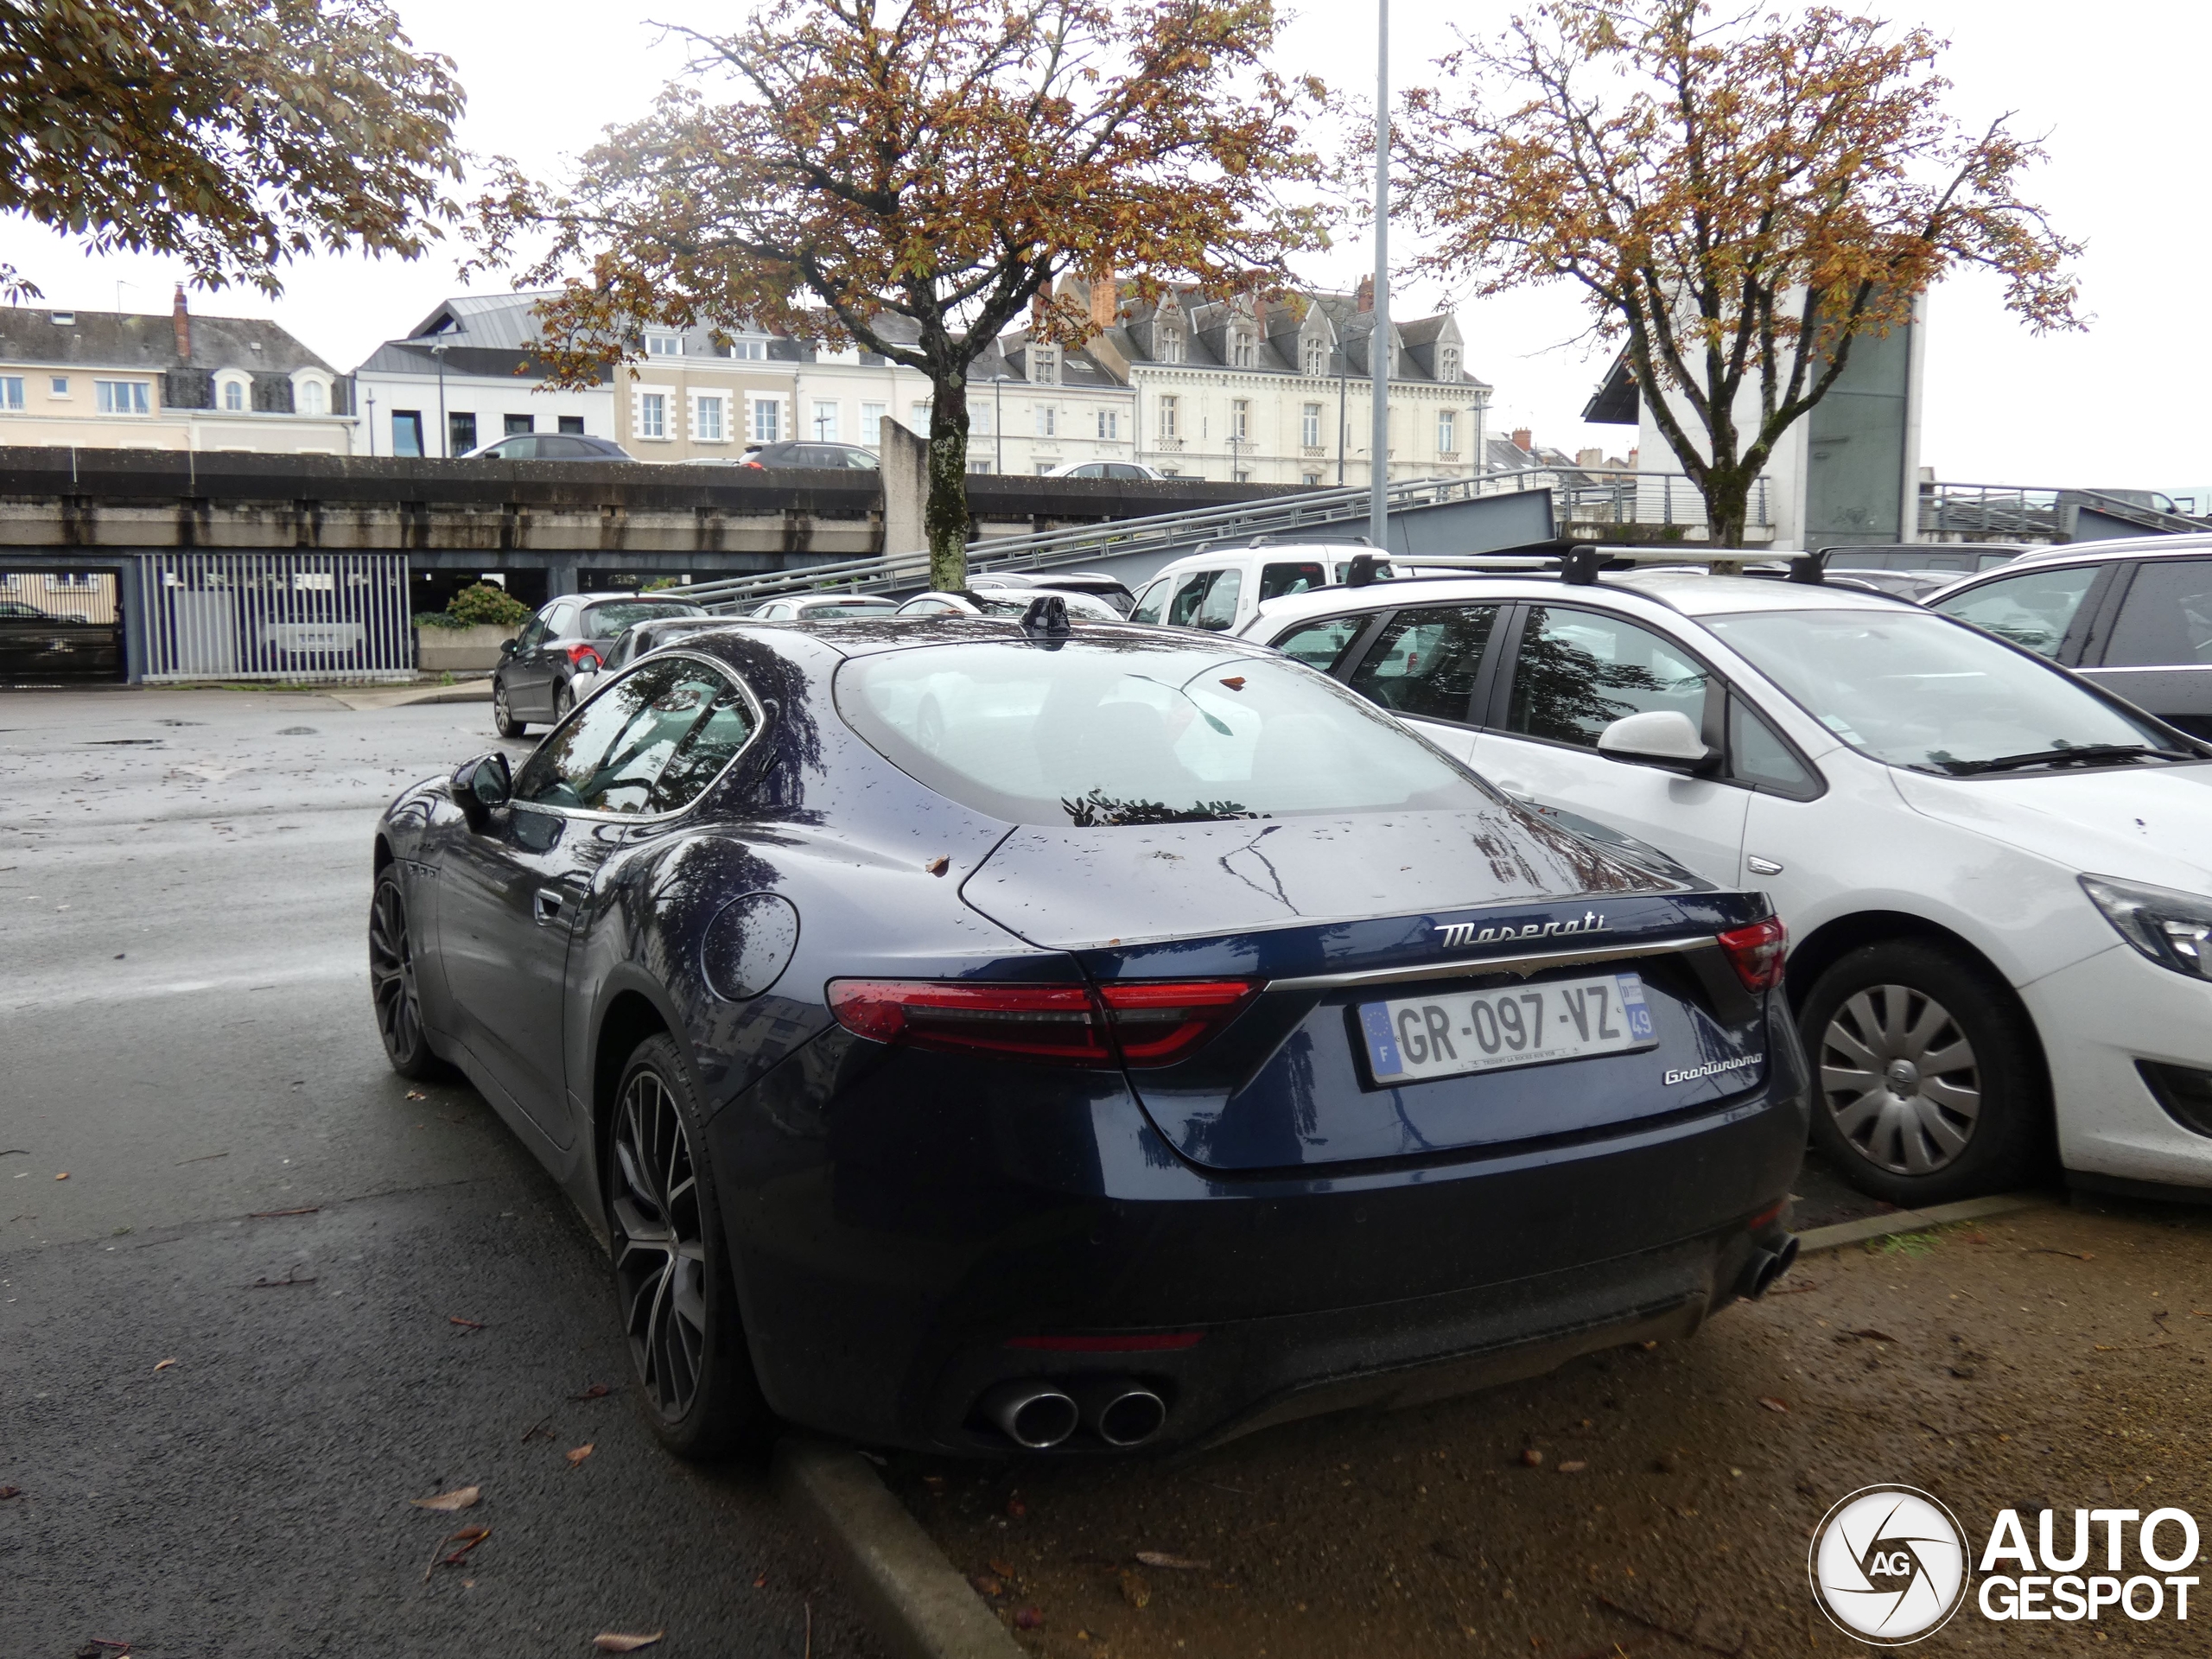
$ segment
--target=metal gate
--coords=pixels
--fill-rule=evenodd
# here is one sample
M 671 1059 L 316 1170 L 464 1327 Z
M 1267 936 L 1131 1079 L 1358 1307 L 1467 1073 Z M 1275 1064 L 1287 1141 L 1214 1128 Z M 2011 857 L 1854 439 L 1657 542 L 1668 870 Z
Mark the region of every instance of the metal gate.
M 0 684 L 22 686 L 121 680 L 124 677 L 123 620 L 115 573 L 105 570 L 0 569 Z
M 406 557 L 391 554 L 178 552 L 147 555 L 143 559 L 146 644 L 146 679 L 149 682 L 211 679 L 352 680 L 412 677 L 413 653 Z

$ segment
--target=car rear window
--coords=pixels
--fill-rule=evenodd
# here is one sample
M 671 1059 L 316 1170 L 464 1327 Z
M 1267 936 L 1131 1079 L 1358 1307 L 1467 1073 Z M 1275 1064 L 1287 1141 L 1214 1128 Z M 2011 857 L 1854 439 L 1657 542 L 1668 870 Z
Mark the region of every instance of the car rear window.
M 593 639 L 613 638 L 635 623 L 665 620 L 673 617 L 703 616 L 708 613 L 699 606 L 681 602 L 639 601 L 614 602 L 591 607 L 586 613 L 584 637 Z
M 836 679 L 836 703 L 848 722 L 888 760 L 929 787 L 976 810 L 1011 823 L 1096 827 L 1307 814 L 1469 808 L 1489 801 L 1480 785 L 1411 734 L 1327 678 L 1294 663 L 1136 634 L 1046 645 L 1001 640 L 961 642 L 884 653 L 847 662 Z

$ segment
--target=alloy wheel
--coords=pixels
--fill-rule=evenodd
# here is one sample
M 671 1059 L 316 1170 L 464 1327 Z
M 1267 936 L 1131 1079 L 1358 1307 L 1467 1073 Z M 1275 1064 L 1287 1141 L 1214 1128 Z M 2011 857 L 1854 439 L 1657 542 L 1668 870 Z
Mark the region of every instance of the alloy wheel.
M 1980 1119 L 1982 1103 L 1980 1071 L 1972 1046 L 1952 1014 L 1923 991 L 1901 985 L 1881 983 L 1855 992 L 1837 1008 L 1822 1036 L 1818 1057 L 1822 1098 L 1841 1136 L 1870 1164 L 1895 1174 L 1922 1175 L 1947 1167 L 1964 1152 Z
M 613 1134 L 614 1192 L 610 1208 L 620 1310 L 635 1365 L 648 1396 L 663 1421 L 673 1422 L 685 1417 L 698 1393 L 709 1345 L 706 1300 L 707 1263 L 696 1166 L 682 1116 L 664 1081 L 650 1068 L 635 1072 L 620 1103 Z
M 396 880 L 379 881 L 372 902 L 369 934 L 372 998 L 381 1038 L 393 1060 L 404 1062 L 420 1054 L 423 1044 L 419 997 L 404 899 Z

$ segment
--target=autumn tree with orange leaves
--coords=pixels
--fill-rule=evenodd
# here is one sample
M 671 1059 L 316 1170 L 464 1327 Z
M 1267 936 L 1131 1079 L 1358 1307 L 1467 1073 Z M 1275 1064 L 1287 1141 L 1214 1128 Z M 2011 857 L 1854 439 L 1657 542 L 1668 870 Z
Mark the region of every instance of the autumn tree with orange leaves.
M 561 289 L 542 309 L 557 368 L 574 378 L 630 353 L 640 324 L 760 327 L 861 348 L 927 374 L 932 387 L 925 518 L 933 587 L 965 585 L 967 372 L 995 339 L 1044 295 L 1043 339 L 1075 346 L 1091 333 L 1085 309 L 1051 297 L 1058 274 L 1129 273 L 1147 295 L 1169 279 L 1228 288 L 1280 274 L 1287 254 L 1320 239 L 1317 215 L 1278 194 L 1315 171 L 1296 117 L 1319 85 L 1286 82 L 1264 64 L 1278 27 L 1270 0 L 1135 0 L 1119 8 L 1093 0 L 776 0 L 728 36 L 688 32 L 694 60 L 644 120 L 608 130 L 566 192 L 553 192 L 508 166 L 479 211 L 483 257 Z
M 1702 0 L 1545 0 L 1494 42 L 1471 41 L 1438 64 L 1456 84 L 1411 94 L 1395 139 L 1405 203 L 1433 239 L 1426 268 L 1488 292 L 1563 280 L 1583 289 L 1599 337 L 1624 342 L 1629 368 L 1660 429 L 1705 500 L 1713 544 L 1741 546 L 1751 489 L 1780 439 L 1836 385 L 1856 340 L 1899 327 L 1928 286 L 1958 267 L 1987 267 L 2007 278 L 2006 305 L 2037 332 L 2081 327 L 2069 262 L 2080 251 L 2018 194 L 2017 180 L 2043 153 L 1999 118 L 1976 137 L 1944 111 L 1935 38 L 1821 6 L 1789 19 L 1745 11 L 1716 22 Z

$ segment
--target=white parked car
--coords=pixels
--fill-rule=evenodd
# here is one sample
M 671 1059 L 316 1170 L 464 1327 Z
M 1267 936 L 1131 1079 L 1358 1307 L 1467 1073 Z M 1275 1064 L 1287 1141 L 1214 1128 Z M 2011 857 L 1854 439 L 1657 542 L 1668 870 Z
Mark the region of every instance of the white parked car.
M 1049 595 L 1062 598 L 1071 619 L 1118 622 L 1123 620 L 1119 611 L 1101 596 L 1079 590 L 1043 588 L 995 590 L 972 590 L 963 593 L 932 591 L 916 595 L 898 607 L 897 615 L 950 615 L 1019 617 L 1026 613 L 1036 599 Z
M 1068 461 L 1048 470 L 1042 476 L 1052 478 L 1071 478 L 1130 481 L 1166 481 L 1166 474 L 1146 464 L 1121 461 Z
M 2076 1179 L 2110 1185 L 2212 1186 L 2212 748 L 1999 638 L 1891 599 L 1818 585 L 1653 570 L 1579 585 L 1528 576 L 1409 581 L 1300 594 L 1273 603 L 1241 630 L 1324 670 L 1384 706 L 1512 796 L 1592 819 L 1664 849 L 1718 884 L 1766 888 L 1790 931 L 1789 986 L 1816 1080 L 1814 1138 L 1862 1188 L 1905 1205 L 1940 1202 L 1999 1188 L 2031 1174 L 2050 1146 Z
M 1262 604 L 1344 582 L 1352 573 L 1352 562 L 1369 550 L 1365 543 L 1261 542 L 1206 548 L 1164 565 L 1138 593 L 1128 620 L 1141 623 L 1195 627 L 1211 631 L 1247 632 Z M 1386 559 L 1370 559 L 1375 579 L 1389 579 L 1393 570 Z

